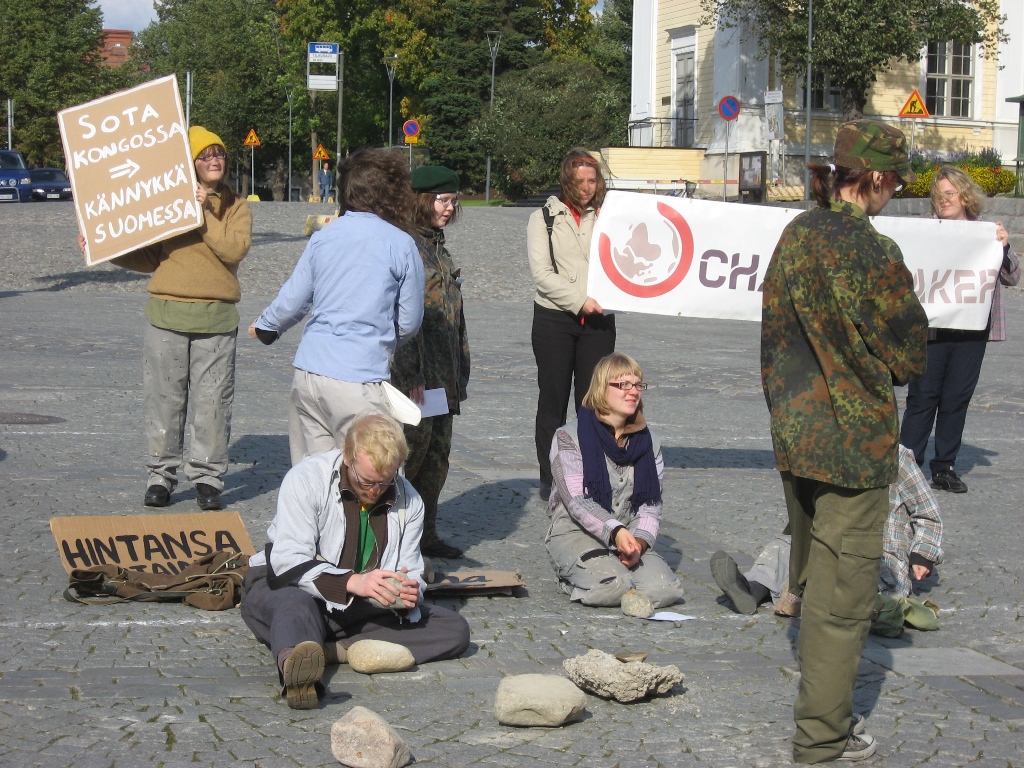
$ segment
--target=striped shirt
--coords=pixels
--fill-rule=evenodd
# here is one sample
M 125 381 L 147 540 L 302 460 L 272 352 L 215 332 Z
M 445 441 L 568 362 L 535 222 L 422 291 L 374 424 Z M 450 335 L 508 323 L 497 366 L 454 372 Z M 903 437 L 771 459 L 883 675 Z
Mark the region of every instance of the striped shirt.
M 942 525 L 939 507 L 927 480 L 916 463 L 913 452 L 900 444 L 897 481 L 889 486 L 889 511 L 883 535 L 883 557 L 879 580 L 879 590 L 883 595 L 908 596 L 913 593 L 913 584 L 910 574 L 911 559 L 922 559 L 933 565 L 942 561 Z

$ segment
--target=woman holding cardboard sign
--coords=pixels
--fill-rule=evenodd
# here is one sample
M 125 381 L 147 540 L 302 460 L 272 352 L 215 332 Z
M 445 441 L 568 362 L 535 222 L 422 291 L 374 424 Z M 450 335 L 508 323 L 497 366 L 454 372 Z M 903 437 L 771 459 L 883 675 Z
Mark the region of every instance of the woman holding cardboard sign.
M 192 403 L 191 450 L 185 469 L 186 478 L 196 486 L 198 506 L 203 510 L 222 509 L 221 496 L 228 464 L 228 447 L 234 386 L 236 340 L 239 317 L 235 306 L 241 293 L 236 269 L 251 245 L 252 218 L 247 200 L 236 196 L 226 184 L 227 155 L 220 137 L 199 125 L 189 128 L 189 142 L 199 183 L 196 189 L 196 200 L 204 210 L 203 226 L 112 260 L 130 270 L 153 274 L 147 288 L 151 296 L 144 310 L 148 321 L 144 336 L 143 375 L 146 430 L 149 448 L 149 476 L 144 500 L 145 506 L 166 507 L 177 482 L 177 470 L 183 459 L 183 442 L 188 406 Z M 84 238 L 79 236 L 79 245 L 84 249 Z

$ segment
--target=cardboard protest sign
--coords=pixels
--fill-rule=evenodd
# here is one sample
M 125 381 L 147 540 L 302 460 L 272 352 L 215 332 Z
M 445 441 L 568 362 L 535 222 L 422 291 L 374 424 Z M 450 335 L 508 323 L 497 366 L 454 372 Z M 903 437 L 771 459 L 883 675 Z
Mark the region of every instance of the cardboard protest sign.
M 488 570 L 474 571 L 434 572 L 426 588 L 426 592 L 430 594 L 492 595 L 497 594 L 512 595 L 514 588 L 526 586 L 518 572 Z
M 58 119 L 80 230 L 86 237 L 86 264 L 94 265 L 202 225 L 202 211 L 195 199 L 196 180 L 175 75 L 170 76 L 58 112 Z
M 763 278 L 784 226 L 803 211 L 612 191 L 606 197 L 592 240 L 587 292 L 606 309 L 692 317 L 760 321 Z M 987 326 L 992 296 L 1002 259 L 1002 247 L 995 238 L 995 225 L 987 222 L 958 222 L 919 218 L 875 217 L 871 221 L 878 231 L 898 243 L 914 280 L 914 287 L 933 327 L 980 330 Z
M 51 518 L 50 525 L 63 565 L 68 573 L 77 568 L 114 564 L 126 569 L 161 574 L 176 574 L 194 560 L 215 551 L 231 550 L 250 555 L 255 554 L 252 543 L 237 511 L 177 514 L 157 514 L 134 516 L 83 516 Z

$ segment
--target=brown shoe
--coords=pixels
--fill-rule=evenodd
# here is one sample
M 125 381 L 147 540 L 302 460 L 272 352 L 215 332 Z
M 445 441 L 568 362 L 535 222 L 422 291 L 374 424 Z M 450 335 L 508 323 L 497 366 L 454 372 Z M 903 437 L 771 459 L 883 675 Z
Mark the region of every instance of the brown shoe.
M 786 617 L 799 617 L 801 614 L 802 598 L 792 594 L 789 590 L 788 580 L 783 586 L 781 595 L 774 609 L 775 615 Z
M 296 646 L 283 665 L 282 674 L 285 687 L 285 695 L 289 707 L 295 709 L 311 709 L 317 706 L 319 696 L 316 686 L 323 674 L 325 666 L 324 652 L 320 644 L 313 641 L 305 641 Z

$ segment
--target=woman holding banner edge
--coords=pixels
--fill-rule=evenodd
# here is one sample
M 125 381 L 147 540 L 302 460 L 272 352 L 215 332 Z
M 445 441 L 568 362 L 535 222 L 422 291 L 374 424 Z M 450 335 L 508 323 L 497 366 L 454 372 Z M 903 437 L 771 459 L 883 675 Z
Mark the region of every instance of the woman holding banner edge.
M 932 488 L 954 493 L 966 493 L 969 489 L 953 468 L 961 445 L 968 407 L 978 381 L 988 341 L 1004 341 L 1006 337 L 1005 313 L 1000 285 L 1017 286 L 1021 275 L 1020 263 L 1009 243 L 1008 233 L 1001 222 L 996 222 L 996 237 L 1003 247 L 1003 260 L 992 295 L 988 327 L 979 331 L 944 329 L 928 329 L 927 368 L 923 377 L 909 385 L 900 436 L 900 443 L 912 451 L 919 466 L 923 464 L 925 451 L 934 424 L 934 456 L 930 462 Z M 979 219 L 986 193 L 963 171 L 953 166 L 944 166 L 935 174 L 930 191 L 933 213 L 938 219 L 974 221 Z
M 151 296 L 144 309 L 148 321 L 144 333 L 143 362 L 144 415 L 149 452 L 147 488 L 143 504 L 153 507 L 167 507 L 177 480 L 177 468 L 181 464 L 188 406 L 192 403 L 192 441 L 184 475 L 196 487 L 198 507 L 205 511 L 222 509 L 223 477 L 228 469 L 228 448 L 234 388 L 236 339 L 239 318 L 236 306 L 242 294 L 236 271 L 251 246 L 252 218 L 248 201 L 235 195 L 227 184 L 227 155 L 221 138 L 200 125 L 189 128 L 189 143 L 198 181 L 195 196 L 205 216 L 201 227 L 111 260 L 120 267 L 153 275 L 146 287 Z M 79 244 L 84 252 L 85 238 L 79 235 Z
M 538 402 L 535 427 L 535 441 L 540 473 L 540 497 L 547 502 L 551 489 L 552 477 L 549 453 L 555 431 L 565 424 L 570 392 L 575 391 L 575 410 L 579 411 L 597 361 L 614 351 L 616 334 L 614 316 L 606 314 L 598 302 L 587 294 L 590 247 L 594 226 L 606 193 L 606 188 L 598 160 L 585 148 L 574 148 L 567 153 L 560 168 L 560 196 L 551 196 L 540 210 L 530 216 L 527 234 L 528 257 L 536 288 L 531 338 L 538 371 Z

